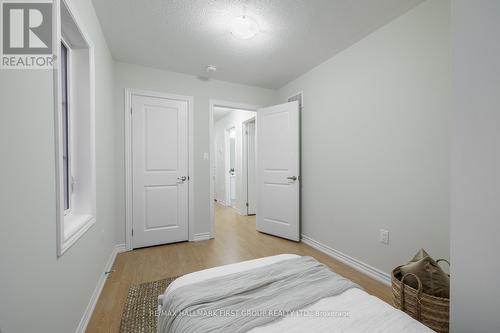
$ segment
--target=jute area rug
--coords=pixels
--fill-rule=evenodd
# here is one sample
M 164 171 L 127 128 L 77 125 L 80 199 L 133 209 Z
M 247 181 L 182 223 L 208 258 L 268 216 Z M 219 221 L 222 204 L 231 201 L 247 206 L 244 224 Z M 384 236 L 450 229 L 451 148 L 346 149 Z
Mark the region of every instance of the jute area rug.
M 178 277 L 170 277 L 165 279 L 154 281 L 132 286 L 129 289 L 125 306 L 122 315 L 120 326 L 120 333 L 156 333 L 157 320 L 158 298 L 159 295 L 163 294 L 168 285 Z

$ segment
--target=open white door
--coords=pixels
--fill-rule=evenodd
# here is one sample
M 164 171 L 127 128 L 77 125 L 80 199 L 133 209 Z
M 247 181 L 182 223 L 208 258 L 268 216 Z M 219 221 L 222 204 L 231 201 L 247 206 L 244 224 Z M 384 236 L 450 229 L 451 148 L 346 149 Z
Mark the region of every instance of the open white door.
M 258 195 L 257 218 L 257 230 L 266 233 L 296 241 L 300 241 L 300 166 L 299 111 L 298 102 L 295 101 L 258 110 L 257 119 L 257 171 Z

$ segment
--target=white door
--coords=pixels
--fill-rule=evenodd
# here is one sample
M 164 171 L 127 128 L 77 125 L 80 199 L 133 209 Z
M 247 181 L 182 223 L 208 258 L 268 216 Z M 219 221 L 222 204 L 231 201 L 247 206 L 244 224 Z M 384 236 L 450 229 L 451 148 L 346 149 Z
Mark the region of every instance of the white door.
M 255 138 L 256 140 L 255 131 L 255 121 L 247 123 L 247 174 L 247 200 L 248 204 L 247 213 L 248 215 L 252 215 L 256 214 L 256 185 L 257 187 L 256 178 L 256 145 Z
M 259 110 L 257 116 L 257 126 L 258 130 L 257 143 L 258 206 L 257 211 L 257 230 L 270 234 L 296 241 L 300 241 L 300 159 L 299 146 L 300 142 L 299 135 L 299 114 L 298 101 L 287 103 L 265 108 Z
M 133 229 L 132 244 L 133 248 L 149 246 L 188 240 L 188 105 L 186 101 L 182 101 L 163 98 L 132 95 L 132 138 L 133 208 Z

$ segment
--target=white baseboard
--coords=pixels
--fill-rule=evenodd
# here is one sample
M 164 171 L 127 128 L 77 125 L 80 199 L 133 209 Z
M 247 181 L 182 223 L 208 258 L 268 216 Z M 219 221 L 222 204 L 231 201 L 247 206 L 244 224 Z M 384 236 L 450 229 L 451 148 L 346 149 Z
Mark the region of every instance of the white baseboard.
M 391 279 L 390 274 L 384 272 L 359 260 L 349 256 L 343 253 L 328 246 L 317 241 L 306 235 L 302 234 L 302 242 L 332 257 L 337 260 L 342 262 L 348 265 L 362 273 L 369 276 L 374 279 L 383 283 L 389 286 L 391 285 Z
M 205 232 L 207 233 L 202 233 L 194 234 L 194 238 L 193 239 L 194 241 L 198 241 L 209 240 L 211 237 L 209 232 Z
M 77 328 L 75 333 L 84 333 L 86 329 L 91 317 L 98 300 L 103 288 L 106 281 L 107 276 L 106 272 L 110 271 L 112 267 L 118 253 L 125 252 L 126 248 L 125 244 L 119 244 L 114 247 L 112 252 L 110 255 L 102 273 L 92 294 L 90 300 L 88 304 Z

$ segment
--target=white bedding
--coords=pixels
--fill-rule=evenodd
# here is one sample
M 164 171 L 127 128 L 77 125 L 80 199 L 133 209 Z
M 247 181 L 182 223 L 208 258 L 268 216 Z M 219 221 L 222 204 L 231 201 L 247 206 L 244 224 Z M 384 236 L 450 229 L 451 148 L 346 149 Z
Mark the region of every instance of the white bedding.
M 309 313 L 316 311 L 333 311 L 341 313 L 348 313 L 348 316 L 316 316 L 312 317 L 302 316 L 286 316 L 267 325 L 252 329 L 250 333 L 293 332 L 358 332 L 362 333 L 371 332 L 398 333 L 403 332 L 407 333 L 416 332 L 434 332 L 401 311 L 396 309 L 379 299 L 357 288 L 352 288 L 335 297 L 327 297 L 303 309 Z M 285 254 L 281 255 L 262 258 L 213 268 L 196 272 L 182 276 L 169 285 L 162 298 L 167 298 L 170 292 L 174 289 L 208 279 L 275 263 L 282 260 L 297 257 L 297 255 Z

